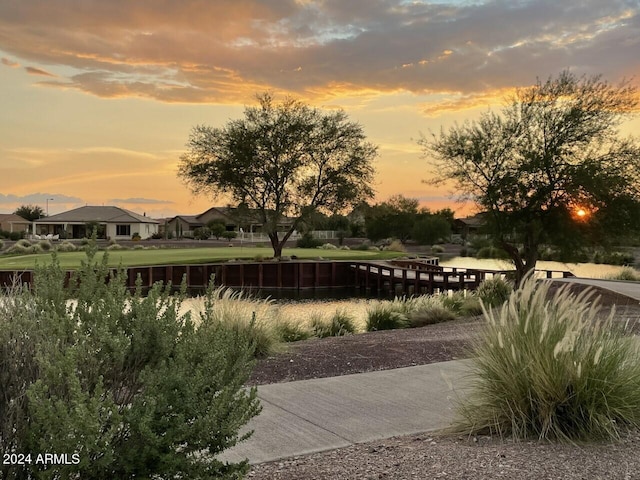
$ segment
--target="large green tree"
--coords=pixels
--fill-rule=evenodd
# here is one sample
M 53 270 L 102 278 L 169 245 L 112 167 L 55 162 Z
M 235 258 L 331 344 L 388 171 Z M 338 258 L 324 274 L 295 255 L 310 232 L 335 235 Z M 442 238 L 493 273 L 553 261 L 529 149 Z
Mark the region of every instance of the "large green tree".
M 225 195 L 255 211 L 263 224 L 263 229 L 269 237 L 276 257 L 280 257 L 285 243 L 305 218 L 316 211 L 331 213 L 340 211 L 372 196 L 373 160 L 377 154 L 377 147 L 367 141 L 360 125 L 349 120 L 343 111 L 322 112 L 290 97 L 278 104 L 269 93 L 258 95 L 258 106 L 245 108 L 244 118 L 230 121 L 222 127 L 197 126 L 192 131 L 187 145 L 188 150 L 181 158 L 178 175 L 196 194 Z M 286 216 L 293 220 L 285 232 L 278 232 L 278 227 Z
M 619 231 L 640 226 L 638 209 L 640 148 L 637 139 L 623 137 L 618 129 L 623 121 L 633 114 L 638 105 L 637 90 L 627 83 L 612 85 L 599 76 L 578 77 L 566 71 L 554 78 L 517 91 L 500 113 L 488 112 L 476 120 L 419 140 L 434 169 L 435 183 L 452 182 L 459 196 L 474 201 L 480 210 L 487 212 L 488 229 L 498 245 L 506 251 L 515 264 L 518 283 L 529 270 L 535 268 L 541 244 L 548 242 L 571 250 L 589 241 L 601 241 Z
M 46 216 L 44 210 L 40 206 L 34 205 L 22 205 L 14 211 L 14 215 L 15 214 L 29 221 L 33 221 Z

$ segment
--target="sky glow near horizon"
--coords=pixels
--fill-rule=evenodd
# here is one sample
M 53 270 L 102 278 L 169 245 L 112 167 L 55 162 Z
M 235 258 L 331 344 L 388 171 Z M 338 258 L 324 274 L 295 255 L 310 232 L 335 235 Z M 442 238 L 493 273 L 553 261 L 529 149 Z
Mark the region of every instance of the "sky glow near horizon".
M 51 1 L 0 2 L 0 179 L 0 212 L 9 212 L 25 202 L 43 206 L 48 197 L 51 215 L 81 205 L 117 205 L 155 217 L 200 213 L 211 205 L 225 205 L 225 199 L 194 197 L 176 176 L 177 165 L 192 127 L 199 124 L 218 126 L 241 116 L 245 105 L 252 104 L 257 93 L 269 90 L 279 96 L 292 95 L 320 108 L 343 108 L 352 119 L 361 123 L 369 140 L 381 147 L 376 162 L 376 202 L 400 193 L 434 209 L 450 206 L 465 215 L 470 208 L 453 203 L 446 188 L 437 189 L 421 181 L 429 178 L 429 165 L 416 141 L 421 136 L 476 117 L 488 108 L 499 109 L 506 93 L 569 69 L 577 74 L 601 74 L 614 84 L 626 78 L 638 85 L 640 74 L 640 6 L 637 0 L 568 0 L 415 2 L 399 0 L 218 0 L 214 2 L 187 0 L 96 1 L 61 0 Z M 623 126 L 626 133 L 640 134 L 638 119 Z

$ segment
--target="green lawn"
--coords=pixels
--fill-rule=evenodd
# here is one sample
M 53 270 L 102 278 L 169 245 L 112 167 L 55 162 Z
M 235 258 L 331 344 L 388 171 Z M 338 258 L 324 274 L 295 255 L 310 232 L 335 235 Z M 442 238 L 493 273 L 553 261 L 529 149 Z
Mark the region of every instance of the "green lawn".
M 266 247 L 220 247 L 216 248 L 176 248 L 152 250 L 133 250 L 109 251 L 109 265 L 114 266 L 121 264 L 125 266 L 133 266 L 167 264 L 184 264 L 207 263 L 239 258 L 250 259 L 260 256 L 267 258 L 273 256 L 273 249 Z M 314 259 L 320 257 L 327 259 L 386 259 L 401 256 L 402 252 L 377 251 L 338 250 L 287 248 L 282 251 L 285 256 L 295 255 L 300 259 Z M 36 263 L 41 264 L 51 263 L 51 254 L 45 254 L 14 256 L 0 256 L 0 270 L 15 270 L 32 269 Z M 73 269 L 79 266 L 81 260 L 86 258 L 85 252 L 69 252 L 57 254 L 63 269 Z M 97 257 L 101 258 L 104 252 L 99 252 Z

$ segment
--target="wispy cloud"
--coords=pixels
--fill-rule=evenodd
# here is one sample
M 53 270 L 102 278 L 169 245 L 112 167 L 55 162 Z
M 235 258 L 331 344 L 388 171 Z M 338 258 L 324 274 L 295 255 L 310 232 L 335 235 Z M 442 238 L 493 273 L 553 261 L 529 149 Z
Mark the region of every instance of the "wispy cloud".
M 4 57 L 0 58 L 0 63 L 1 63 L 6 66 L 10 67 L 15 68 L 19 67 L 21 65 L 19 63 L 11 60 Z
M 460 102 L 441 105 L 443 109 L 465 108 L 480 93 L 529 84 L 537 75 L 543 78 L 569 67 L 581 73 L 603 73 L 613 79 L 640 73 L 636 55 L 640 48 L 640 14 L 637 2 L 588 0 L 506 2 L 494 0 L 474 4 L 394 0 L 326 0 L 321 2 L 264 0 L 202 2 L 198 0 L 165 1 L 160 9 L 152 2 L 131 2 L 123 0 L 96 3 L 89 9 L 77 9 L 73 0 L 42 3 L 36 0 L 0 3 L 0 49 L 28 62 L 60 66 L 70 74 L 40 84 L 75 89 L 102 97 L 137 96 L 169 102 L 245 102 L 256 91 L 268 88 L 278 92 L 292 92 L 326 102 L 345 93 L 383 93 L 405 91 L 421 94 L 460 92 Z M 36 67 L 27 67 L 47 75 L 52 75 Z
M 27 67 L 24 67 L 26 72 L 32 75 L 47 76 L 53 77 L 57 76 L 53 74 L 41 69 L 29 66 L 25 66 Z
M 110 203 L 127 204 L 154 205 L 168 205 L 173 203 L 172 201 L 134 197 L 132 198 L 116 198 L 107 200 Z

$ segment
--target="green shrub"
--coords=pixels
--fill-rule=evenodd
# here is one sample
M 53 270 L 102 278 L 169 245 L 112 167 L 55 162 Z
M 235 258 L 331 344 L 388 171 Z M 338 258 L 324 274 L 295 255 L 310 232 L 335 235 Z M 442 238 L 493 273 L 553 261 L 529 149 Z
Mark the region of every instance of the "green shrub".
M 30 241 L 26 239 L 21 239 L 17 241 L 15 245 L 19 245 L 19 246 L 28 248 L 29 247 L 32 245 Z
M 406 252 L 406 249 L 402 242 L 394 239 L 391 242 L 385 249 L 385 250 L 401 252 Z
M 221 236 L 227 240 L 229 240 L 233 239 L 237 237 L 237 232 L 233 231 L 226 231 L 222 233 Z
M 4 241 L 0 239 L 0 249 L 1 251 L 4 247 Z
M 336 310 L 329 320 L 319 315 L 314 315 L 311 320 L 311 326 L 313 333 L 313 335 L 319 338 L 324 338 L 334 336 L 342 336 L 354 333 L 355 331 L 355 322 L 352 316 L 343 310 Z
M 611 275 L 607 277 L 607 279 L 623 281 L 640 281 L 640 272 L 632 267 L 623 267 L 617 274 Z
M 90 239 L 86 237 L 83 237 L 81 240 L 80 244 L 83 246 L 89 245 L 90 241 Z
M 338 248 L 337 246 L 330 243 L 326 243 L 324 244 L 317 248 L 319 248 L 327 250 L 337 250 Z
M 31 253 L 30 248 L 32 247 L 26 247 L 17 243 L 7 249 L 6 253 L 10 254 L 21 255 L 25 255 Z
M 416 311 L 409 314 L 408 318 L 410 327 L 422 327 L 428 325 L 450 321 L 454 320 L 456 316 L 452 311 L 441 304 L 434 304 Z
M 391 302 L 379 302 L 368 308 L 367 313 L 366 331 L 376 331 L 403 328 L 407 328 L 409 325 L 409 321 L 407 315 L 402 308 L 399 308 Z
M 488 307 L 493 307 L 501 305 L 508 299 L 513 289 L 511 285 L 505 280 L 497 276 L 490 279 L 487 279 L 481 283 L 476 292 L 481 301 Z
M 59 252 L 69 252 L 76 251 L 77 247 L 72 243 L 68 241 L 64 241 L 56 246 L 56 250 Z
M 445 249 L 440 245 L 432 245 L 431 250 L 431 252 L 435 254 L 440 253 L 444 253 Z
M 9 239 L 12 241 L 18 241 L 23 238 L 24 233 L 22 232 L 10 232 L 9 235 Z
M 39 244 L 35 244 L 28 248 L 28 253 L 35 254 L 39 254 L 45 252 Z
M 366 243 L 364 243 L 354 246 L 351 247 L 352 250 L 365 251 L 369 250 L 370 249 L 370 245 Z
M 50 241 L 45 239 L 46 240 L 43 240 L 39 241 L 37 245 L 44 251 L 49 251 L 52 249 L 52 245 Z
M 212 234 L 210 229 L 206 227 L 199 227 L 194 230 L 194 238 L 200 240 L 206 240 L 210 238 Z
M 316 248 L 322 245 L 322 242 L 313 237 L 312 233 L 307 232 L 300 237 L 296 242 L 296 246 L 299 248 Z
M 297 322 L 287 319 L 279 319 L 275 324 L 275 331 L 282 342 L 294 342 L 308 339 L 313 335 L 311 331 L 299 322 Z
M 120 244 L 116 243 L 109 245 L 106 248 L 106 250 L 110 251 L 127 250 L 128 250 L 128 248 Z
M 30 478 L 80 478 L 84 479 L 127 478 L 238 478 L 248 470 L 247 462 L 224 464 L 215 456 L 246 436 L 238 436 L 238 429 L 260 411 L 255 389 L 244 389 L 253 363 L 253 347 L 248 337 L 220 322 L 211 322 L 205 314 L 197 327 L 188 315 L 178 315 L 183 295 L 172 295 L 157 283 L 144 298 L 139 287 L 135 294 L 128 293 L 124 271 L 109 276 L 105 254 L 101 263 L 94 262 L 95 246 L 90 246 L 86 260 L 67 290 L 64 286 L 64 275 L 55 256 L 51 265 L 37 268 L 32 291 L 16 289 L 1 297 L 0 308 L 0 452 L 55 452 L 77 454 L 78 464 L 40 465 L 0 465 L 0 476 L 7 479 Z M 68 297 L 75 299 L 70 307 Z
M 455 428 L 470 434 L 485 432 L 509 435 L 516 439 L 526 438 L 571 441 L 618 438 L 626 428 L 640 428 L 640 356 L 637 340 L 613 325 L 613 313 L 606 319 L 599 315 L 599 308 L 590 292 L 572 295 L 568 286 L 561 287 L 549 301 L 550 282 L 537 283 L 530 276 L 499 311 L 485 311 L 486 326 L 472 354 L 474 382 L 459 410 L 461 417 Z
M 476 295 L 471 295 L 466 297 L 460 309 L 460 314 L 463 316 L 477 316 L 482 314 L 482 306 L 479 297 Z

